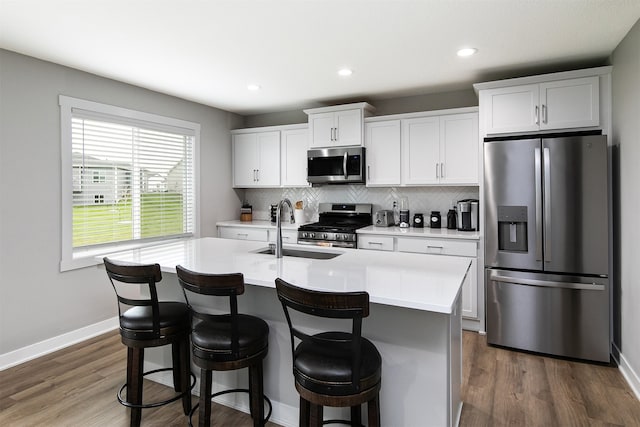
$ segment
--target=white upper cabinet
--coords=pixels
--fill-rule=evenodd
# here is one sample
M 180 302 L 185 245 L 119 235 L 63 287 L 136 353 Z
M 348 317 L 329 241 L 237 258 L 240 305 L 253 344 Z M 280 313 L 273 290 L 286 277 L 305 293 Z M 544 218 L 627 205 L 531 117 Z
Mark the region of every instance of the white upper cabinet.
M 401 156 L 402 168 L 402 185 L 434 185 L 438 184 L 457 185 L 478 185 L 478 158 L 479 153 L 478 130 L 478 116 L 476 112 L 468 113 L 454 114 L 416 118 L 402 120 Z
M 402 185 L 413 185 L 438 184 L 440 161 L 440 118 L 436 116 L 402 120 Z
M 233 170 L 233 186 L 237 188 L 262 187 L 276 187 L 280 185 L 280 131 L 270 131 L 268 132 L 238 133 L 233 135 L 232 144 Z
M 309 132 L 309 144 L 310 148 L 363 145 L 363 123 L 364 117 L 370 114 L 373 109 L 373 107 L 366 103 L 357 103 L 331 107 L 327 107 L 305 110 L 303 111 L 308 114 Z
M 366 186 L 392 186 L 401 184 L 401 167 L 400 163 L 401 143 L 400 120 L 390 120 L 365 123 L 365 140 L 367 169 L 366 171 L 367 177 Z
M 478 184 L 478 161 L 479 157 L 478 126 L 478 113 L 470 113 L 440 116 L 440 183 L 445 184 Z
M 493 134 L 575 128 L 584 127 L 595 127 L 600 125 L 599 76 L 594 76 L 504 87 L 482 90 L 480 94 L 482 108 L 488 108 L 483 114 L 485 118 L 485 134 Z
M 284 187 L 304 187 L 309 186 L 307 179 L 307 152 L 309 144 L 308 130 L 305 126 L 304 128 L 285 130 L 281 131 L 281 185 Z

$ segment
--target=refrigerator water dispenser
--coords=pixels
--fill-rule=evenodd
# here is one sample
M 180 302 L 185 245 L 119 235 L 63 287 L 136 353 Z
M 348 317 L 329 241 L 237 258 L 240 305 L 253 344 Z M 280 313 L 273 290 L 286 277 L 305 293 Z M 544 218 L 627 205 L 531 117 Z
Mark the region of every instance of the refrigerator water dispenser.
M 528 247 L 527 240 L 528 221 L 527 220 L 527 206 L 498 206 L 498 250 L 503 251 L 511 251 L 526 252 Z

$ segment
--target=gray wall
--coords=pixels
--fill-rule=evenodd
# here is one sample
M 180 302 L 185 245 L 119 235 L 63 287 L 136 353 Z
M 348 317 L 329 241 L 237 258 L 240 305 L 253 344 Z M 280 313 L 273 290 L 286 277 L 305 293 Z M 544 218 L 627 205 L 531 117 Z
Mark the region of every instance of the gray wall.
M 240 117 L 226 112 L 3 50 L 0 51 L 0 355 L 104 320 L 116 315 L 115 297 L 103 270 L 93 267 L 61 273 L 59 267 L 61 248 L 60 117 L 58 98 L 60 94 L 200 123 L 201 128 L 200 163 L 200 203 L 201 236 L 216 236 L 215 222 L 234 217 L 241 201 L 231 186 L 231 153 L 229 129 L 239 127 L 242 123 Z
M 616 327 L 617 343 L 627 364 L 635 371 L 636 375 L 640 374 L 640 336 L 637 329 L 640 324 L 640 270 L 637 265 L 640 258 L 640 227 L 638 227 L 638 212 L 640 212 L 640 193 L 637 186 L 640 180 L 640 97 L 640 20 L 617 47 L 612 57 L 613 71 L 612 77 L 613 95 L 613 123 L 614 143 L 618 149 L 617 157 L 619 164 L 619 168 L 614 179 L 619 181 L 617 208 L 617 212 L 614 216 L 615 226 L 619 240 L 617 247 L 619 259 L 619 289 L 615 299 L 620 308 L 620 319 Z
M 477 96 L 471 86 L 469 89 L 431 94 L 401 97 L 385 99 L 359 100 L 368 102 L 376 108 L 375 116 L 436 110 L 454 108 L 477 106 L 478 102 Z M 242 127 L 248 128 L 279 125 L 307 123 L 307 115 L 301 109 L 297 110 L 287 111 L 265 114 L 245 116 Z M 307 108 L 317 107 L 319 105 L 312 105 Z

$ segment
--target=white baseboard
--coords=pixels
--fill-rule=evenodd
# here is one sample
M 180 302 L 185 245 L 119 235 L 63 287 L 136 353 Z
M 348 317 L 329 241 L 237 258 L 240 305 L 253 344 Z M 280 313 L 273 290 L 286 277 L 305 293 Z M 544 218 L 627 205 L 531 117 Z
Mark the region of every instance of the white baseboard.
M 640 378 L 634 370 L 629 364 L 624 356 L 620 351 L 614 343 L 614 352 L 617 353 L 618 365 L 620 371 L 634 393 L 637 399 L 640 400 Z
M 297 427 L 299 419 L 298 408 L 277 401 L 271 400 L 272 408 L 272 413 L 269 421 L 273 422 L 284 427 Z M 242 399 L 239 403 L 233 394 L 227 394 L 214 398 L 215 402 L 248 414 L 250 411 L 248 403 L 248 399 Z M 145 378 L 173 388 L 173 378 L 171 372 L 161 372 Z M 144 372 L 167 367 L 152 362 L 145 361 L 144 366 Z M 196 383 L 191 393 L 199 396 L 199 380 L 198 373 L 196 373 Z M 211 392 L 215 393 L 223 389 L 218 387 L 215 381 Z
M 118 318 L 114 317 L 49 339 L 6 353 L 0 355 L 0 371 L 4 370 L 36 358 L 53 352 L 115 329 L 119 328 Z

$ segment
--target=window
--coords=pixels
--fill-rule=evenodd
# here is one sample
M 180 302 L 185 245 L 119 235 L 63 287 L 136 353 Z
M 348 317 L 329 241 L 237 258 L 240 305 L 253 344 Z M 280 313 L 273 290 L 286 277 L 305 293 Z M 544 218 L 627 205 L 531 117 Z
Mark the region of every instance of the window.
M 70 269 L 95 264 L 94 257 L 104 253 L 168 239 L 196 235 L 196 190 L 195 169 L 199 135 L 199 124 L 179 120 L 68 97 L 60 96 L 62 128 L 62 186 L 63 196 L 62 223 L 63 240 L 61 270 Z

